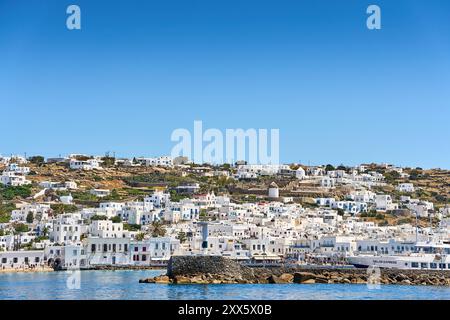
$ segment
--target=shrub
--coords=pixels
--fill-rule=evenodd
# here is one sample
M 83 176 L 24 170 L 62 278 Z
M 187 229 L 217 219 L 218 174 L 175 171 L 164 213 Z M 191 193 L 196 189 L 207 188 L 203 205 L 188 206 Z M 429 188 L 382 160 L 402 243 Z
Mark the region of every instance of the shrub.
M 104 220 L 108 220 L 107 216 L 101 215 L 95 215 L 90 218 L 92 220 L 90 221 Z
M 8 200 L 12 200 L 17 197 L 23 198 L 27 198 L 31 196 L 31 185 L 25 185 L 23 186 L 0 186 L 0 194 L 3 199 Z
M 78 209 L 76 205 L 57 204 L 51 204 L 51 208 L 55 214 L 72 213 L 78 211 Z

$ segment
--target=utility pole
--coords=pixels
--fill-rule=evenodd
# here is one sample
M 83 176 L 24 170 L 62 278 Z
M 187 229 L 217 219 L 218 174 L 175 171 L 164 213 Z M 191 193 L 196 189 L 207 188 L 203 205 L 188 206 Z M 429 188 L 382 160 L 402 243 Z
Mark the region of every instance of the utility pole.
M 418 215 L 416 211 L 416 245 L 418 241 Z

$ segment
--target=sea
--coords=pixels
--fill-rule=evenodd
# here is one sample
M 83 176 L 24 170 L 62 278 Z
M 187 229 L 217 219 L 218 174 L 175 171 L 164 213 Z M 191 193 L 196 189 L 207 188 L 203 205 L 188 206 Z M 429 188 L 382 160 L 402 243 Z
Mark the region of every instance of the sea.
M 349 284 L 248 284 L 174 285 L 138 283 L 140 279 L 152 277 L 165 273 L 165 270 L 138 270 L 96 271 L 68 271 L 41 273 L 0 273 L 0 300 L 166 300 L 260 300 L 450 300 L 450 287 L 430 286 L 410 286 L 388 285 L 374 286 Z

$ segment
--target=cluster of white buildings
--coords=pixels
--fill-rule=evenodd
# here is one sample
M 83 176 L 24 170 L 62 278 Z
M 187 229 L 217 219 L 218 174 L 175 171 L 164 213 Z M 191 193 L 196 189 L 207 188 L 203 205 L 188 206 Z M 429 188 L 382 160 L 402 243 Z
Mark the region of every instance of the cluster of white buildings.
M 31 181 L 27 180 L 26 177 L 30 172 L 30 167 L 22 166 L 18 163 L 14 163 L 10 162 L 5 170 L 1 173 L 0 178 L 0 183 L 7 186 L 21 186 L 31 184 Z
M 309 167 L 305 169 L 300 166 L 294 170 L 288 165 L 238 165 L 236 174 L 233 177 L 240 180 L 251 179 L 257 179 L 258 177 L 279 175 L 280 176 L 290 176 L 306 182 L 314 182 L 324 188 L 333 188 L 339 185 L 345 185 L 370 187 L 381 186 L 385 186 L 385 177 L 380 173 L 373 171 L 366 172 L 366 168 L 363 166 L 359 166 L 352 169 L 350 173 L 348 173 L 344 170 L 333 170 L 327 171 L 322 167 Z
M 284 165 L 241 165 L 235 169 L 235 179 L 251 179 L 261 176 L 288 175 L 297 179 L 319 181 L 323 187 L 331 188 L 337 184 L 348 184 L 352 187 L 344 199 L 319 197 L 315 199 L 315 205 L 303 206 L 287 198 L 280 197 L 279 187 L 274 183 L 270 184 L 266 199 L 252 202 L 235 203 L 227 195 L 217 195 L 212 192 L 199 194 L 199 185 L 179 186 L 186 189 L 178 189 L 191 196 L 174 202 L 168 192 L 156 191 L 138 200 L 125 202 L 103 201 L 96 207 L 80 207 L 77 212 L 56 215 L 48 203 L 21 203 L 11 214 L 11 222 L 0 224 L 0 269 L 14 269 L 49 265 L 64 268 L 89 268 L 101 266 L 146 266 L 164 264 L 174 255 L 215 254 L 250 263 L 292 261 L 303 263 L 322 261 L 342 262 L 347 257 L 356 253 L 406 253 L 412 250 L 416 241 L 429 239 L 430 235 L 446 239 L 450 231 L 450 207 L 435 213 L 433 204 L 404 195 L 396 202 L 390 194 L 378 194 L 370 188 L 384 183 L 384 177 L 375 172 L 365 172 L 365 168 L 357 167 L 351 174 L 341 170 L 326 171 L 321 167 L 300 168 L 294 170 Z M 438 230 L 419 228 L 412 224 L 393 226 L 378 225 L 360 218 L 363 213 L 393 211 L 405 208 L 418 217 L 427 217 L 432 213 L 442 221 Z M 70 160 L 70 168 L 85 170 L 94 169 L 101 164 L 95 158 L 84 161 Z M 74 182 L 57 183 L 46 181 L 40 183 L 40 187 L 61 190 L 76 190 L 78 185 Z M 172 160 L 168 156 L 154 159 L 144 158 L 135 160 L 143 165 L 173 166 Z M 12 162 L 8 167 L 9 172 L 25 175 L 30 171 Z M 11 232 L 17 222 L 29 226 L 29 232 L 16 233 Z M 412 193 L 414 188 L 413 184 L 400 184 L 396 189 L 403 193 Z M 100 197 L 108 194 L 110 190 L 94 189 L 90 192 Z M 30 214 L 34 222 L 29 222 Z

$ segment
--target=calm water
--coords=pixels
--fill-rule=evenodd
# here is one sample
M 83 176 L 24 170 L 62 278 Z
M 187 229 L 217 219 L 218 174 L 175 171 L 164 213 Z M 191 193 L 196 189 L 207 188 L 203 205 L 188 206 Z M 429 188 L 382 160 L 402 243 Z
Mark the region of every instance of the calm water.
M 79 281 L 68 272 L 37 273 L 0 274 L 0 299 L 109 299 L 167 299 L 171 300 L 182 299 L 194 300 L 207 299 L 261 299 L 265 300 L 292 299 L 304 300 L 317 299 L 403 299 L 407 300 L 416 299 L 445 299 L 450 300 L 450 287 L 383 286 L 379 289 L 369 290 L 366 285 L 342 285 L 338 284 L 328 285 L 324 284 L 302 285 L 177 285 L 138 284 L 139 279 L 155 276 L 164 273 L 165 271 L 147 271 L 85 271 L 79 272 Z

